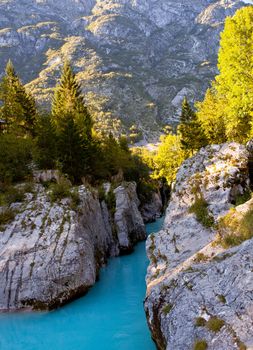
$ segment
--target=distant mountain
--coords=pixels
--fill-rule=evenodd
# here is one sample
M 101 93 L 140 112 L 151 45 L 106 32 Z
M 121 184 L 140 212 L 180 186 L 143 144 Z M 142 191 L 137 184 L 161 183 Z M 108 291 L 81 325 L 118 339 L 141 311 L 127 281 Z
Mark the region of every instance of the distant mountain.
M 41 105 L 49 105 L 52 89 L 58 77 L 63 58 L 69 58 L 73 64 L 82 83 L 87 102 L 94 110 L 120 118 L 127 126 L 135 123 L 143 130 L 156 130 L 161 122 L 176 123 L 177 113 L 183 96 L 187 95 L 191 100 L 201 97 L 209 83 L 216 73 L 216 69 L 219 34 L 223 27 L 225 17 L 233 14 L 239 7 L 246 6 L 244 2 L 236 0 L 183 0 L 179 1 L 149 0 L 0 0 L 0 69 L 2 73 L 9 56 L 13 61 L 19 74 L 38 99 Z

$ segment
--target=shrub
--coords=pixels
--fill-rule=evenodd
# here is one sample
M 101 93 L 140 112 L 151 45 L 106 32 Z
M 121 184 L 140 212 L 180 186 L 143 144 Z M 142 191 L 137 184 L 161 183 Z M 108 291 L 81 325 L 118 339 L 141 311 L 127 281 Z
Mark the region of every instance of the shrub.
M 199 262 L 204 262 L 208 260 L 208 258 L 205 254 L 201 253 L 197 253 L 195 258 L 194 261 L 198 263 Z
M 206 326 L 210 331 L 215 332 L 219 332 L 222 327 L 223 327 L 225 323 L 222 319 L 218 319 L 220 318 L 213 316 L 215 317 L 212 317 L 207 321 Z
M 206 325 L 206 320 L 202 317 L 197 317 L 195 321 L 195 325 L 198 327 L 202 327 Z
M 53 184 L 52 183 L 51 188 L 50 199 L 54 202 L 60 200 L 67 197 L 71 197 L 70 186 L 69 181 L 66 179 L 62 179 L 59 183 Z
M 0 177 L 2 182 L 6 183 L 10 183 L 16 181 L 20 181 L 24 179 L 28 175 L 32 172 L 29 168 L 29 162 L 31 161 L 31 157 L 32 141 L 28 139 L 24 139 L 11 134 L 2 134 L 0 137 Z
M 162 310 L 162 312 L 166 315 L 170 312 L 173 306 L 170 304 L 168 304 L 164 306 Z
M 204 340 L 197 340 L 194 345 L 193 350 L 206 350 L 208 347 L 208 345 L 206 341 Z
M 1 211 L 0 212 L 0 226 L 5 225 L 7 224 L 15 218 L 15 214 L 14 210 L 10 209 L 11 208 L 6 208 L 8 209 L 5 209 Z
M 218 230 L 220 237 L 219 243 L 221 243 L 224 248 L 227 248 L 241 244 L 244 241 L 253 238 L 253 208 L 249 208 L 247 212 L 243 214 L 237 212 L 233 209 L 225 216 L 219 220 L 218 226 Z
M 197 219 L 204 227 L 209 228 L 213 226 L 214 225 L 214 221 L 213 217 L 209 214 L 208 209 L 208 204 L 202 195 L 201 197 L 197 197 L 196 196 L 195 201 L 191 207 L 190 206 L 189 212 L 195 214 Z
M 74 211 L 77 208 L 80 203 L 80 198 L 79 193 L 77 189 L 74 190 L 70 192 L 71 203 L 71 207 Z
M 249 191 L 247 191 L 240 195 L 237 195 L 235 199 L 235 205 L 237 206 L 243 204 L 249 200 L 251 199 L 251 191 L 247 190 Z

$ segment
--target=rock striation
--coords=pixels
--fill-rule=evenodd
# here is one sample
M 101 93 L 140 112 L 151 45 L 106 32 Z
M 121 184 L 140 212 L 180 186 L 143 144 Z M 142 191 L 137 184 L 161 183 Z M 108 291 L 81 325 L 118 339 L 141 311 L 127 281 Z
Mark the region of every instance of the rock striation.
M 178 172 L 175 187 L 167 211 L 163 229 L 156 235 L 151 235 L 147 241 L 147 252 L 150 262 L 146 279 L 147 285 L 147 293 L 145 303 L 145 310 L 152 335 L 159 349 L 192 350 L 198 349 L 200 345 L 212 350 L 252 349 L 253 345 L 253 333 L 251 325 L 253 321 L 252 282 L 252 238 L 230 249 L 220 244 L 220 221 L 230 213 L 237 219 L 252 209 L 252 200 L 235 207 L 236 202 L 249 191 L 249 181 L 248 164 L 249 154 L 244 146 L 234 143 L 220 145 L 213 145 L 200 150 L 195 156 L 185 161 Z M 196 202 L 202 205 L 201 212 L 205 217 L 206 221 L 201 220 L 196 209 Z
M 135 183 L 126 183 L 115 189 L 116 203 L 115 213 L 108 209 L 106 201 L 99 202 L 97 194 L 82 186 L 77 188 L 80 201 L 79 206 L 74 206 L 69 197 L 53 203 L 49 196 L 51 191 L 46 190 L 41 184 L 36 184 L 33 192 L 27 193 L 25 201 L 21 203 L 13 203 L 10 208 L 16 213 L 13 221 L 1 227 L 0 244 L 0 311 L 8 311 L 22 309 L 51 309 L 67 302 L 72 299 L 84 294 L 95 282 L 100 268 L 106 262 L 109 257 L 119 255 L 125 249 L 131 250 L 135 243 L 146 238 L 144 223 L 139 211 Z M 127 199 L 127 205 L 123 201 Z M 4 210 L 3 206 L 0 210 Z
M 67 57 L 71 60 L 82 84 L 87 103 L 99 115 L 120 118 L 128 126 L 134 123 L 151 139 L 152 135 L 146 131 L 158 129 L 161 122 L 177 123 L 177 115 L 182 99 L 186 95 L 192 100 L 200 98 L 211 80 L 215 76 L 220 33 L 223 28 L 224 19 L 246 4 L 238 0 L 197 0 L 193 1 L 133 0 L 66 0 L 62 1 L 56 0 L 5 0 L 0 3 L 0 46 L 1 50 L 0 71 L 2 72 L 8 58 L 12 59 L 22 77 L 42 105 L 49 105 L 53 87 L 58 77 L 63 60 Z

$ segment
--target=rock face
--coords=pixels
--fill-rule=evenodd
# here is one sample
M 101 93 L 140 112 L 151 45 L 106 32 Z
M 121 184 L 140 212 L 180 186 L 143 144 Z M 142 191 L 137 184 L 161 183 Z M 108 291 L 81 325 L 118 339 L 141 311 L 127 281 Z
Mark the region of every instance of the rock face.
M 150 261 L 147 277 L 147 296 L 145 302 L 145 308 L 150 329 L 159 349 L 169 349 L 184 350 L 199 349 L 193 345 L 200 340 L 208 344 L 208 349 L 215 350 L 251 349 L 253 345 L 253 333 L 251 325 L 253 321 L 252 282 L 252 250 L 253 240 L 251 239 L 238 246 L 226 250 L 218 244 L 217 237 L 216 224 L 220 218 L 226 215 L 238 198 L 249 189 L 248 162 L 249 154 L 245 147 L 235 143 L 210 146 L 201 150 L 198 154 L 184 162 L 178 173 L 175 188 L 167 211 L 163 230 L 157 234 L 149 237 L 147 243 L 147 251 Z M 201 198 L 202 208 L 202 216 L 206 215 L 207 221 L 197 220 L 196 202 L 197 198 Z M 245 204 L 237 207 L 233 210 L 246 212 L 252 205 L 252 200 Z M 212 323 L 221 323 L 215 332 Z M 208 211 L 203 215 L 203 205 Z
M 10 56 L 25 82 L 30 82 L 29 87 L 43 105 L 50 103 L 51 89 L 59 75 L 59 70 L 65 57 L 70 58 L 82 83 L 87 102 L 99 115 L 119 117 L 129 126 L 135 121 L 143 131 L 157 129 L 161 120 L 172 123 L 177 122 L 177 111 L 185 94 L 191 99 L 200 98 L 211 80 L 217 72 L 216 67 L 219 34 L 222 29 L 225 17 L 231 15 L 245 3 L 238 0 L 194 0 L 175 1 L 151 0 L 70 0 L 58 1 L 46 0 L 42 1 L 32 0 L 8 0 L 0 2 L 0 43 L 1 51 L 0 72 Z
M 136 193 L 136 183 L 129 183 L 121 186 L 115 189 L 114 192 L 116 199 L 116 209 L 114 219 L 119 245 L 120 250 L 122 253 L 131 251 L 133 249 L 133 245 L 138 241 L 144 240 L 146 238 L 146 234 L 143 219 L 139 210 L 140 203 Z M 128 233 L 126 236 L 126 232 Z
M 15 219 L 9 225 L 1 227 L 0 244 L 0 310 L 7 311 L 26 308 L 31 309 L 51 309 L 85 293 L 95 282 L 100 268 L 106 261 L 108 257 L 119 255 L 122 245 L 120 240 L 127 241 L 129 247 L 139 240 L 145 238 L 145 231 L 142 219 L 137 207 L 138 203 L 134 184 L 126 184 L 116 189 L 123 197 L 128 195 L 128 207 L 123 209 L 118 194 L 115 216 L 115 223 L 112 215 L 109 211 L 105 202 L 100 203 L 96 195 L 87 190 L 84 186 L 78 188 L 79 196 L 81 201 L 78 207 L 74 209 L 69 199 L 64 199 L 60 202 L 52 203 L 42 185 L 36 185 L 35 192 L 26 194 L 26 200 L 22 203 L 12 203 L 12 209 L 16 211 Z M 119 231 L 120 220 L 124 222 Z M 122 210 L 125 216 L 121 218 L 121 214 Z M 113 229 L 116 225 L 116 235 Z
M 163 211 L 163 203 L 162 198 L 160 192 L 152 192 L 152 195 L 150 201 L 141 206 L 140 210 L 144 221 L 146 223 L 154 222 L 158 217 L 160 217 Z

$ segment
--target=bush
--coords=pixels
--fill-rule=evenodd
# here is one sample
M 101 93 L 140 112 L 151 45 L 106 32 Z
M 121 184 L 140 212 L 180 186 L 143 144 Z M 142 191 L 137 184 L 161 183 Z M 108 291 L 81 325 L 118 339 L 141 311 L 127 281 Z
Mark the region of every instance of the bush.
M 64 198 L 69 197 L 71 197 L 70 186 L 69 182 L 67 179 L 63 179 L 58 183 L 56 184 L 52 184 L 51 187 L 50 198 L 53 202 L 61 200 Z
M 2 134 L 0 137 L 0 176 L 1 180 L 5 183 L 10 183 L 16 181 L 22 181 L 25 177 L 31 173 L 29 166 L 31 159 L 32 141 L 29 139 L 24 139 L 11 134 Z
M 206 326 L 210 331 L 215 332 L 219 332 L 222 327 L 224 326 L 225 322 L 221 319 L 220 319 L 217 317 L 212 317 L 207 321 Z
M 213 226 L 214 225 L 214 221 L 213 217 L 209 214 L 208 209 L 208 204 L 202 195 L 201 197 L 196 197 L 195 201 L 191 207 L 190 206 L 189 212 L 195 214 L 197 219 L 204 227 L 209 228 Z
M 197 340 L 194 345 L 194 348 L 192 349 L 197 350 L 206 350 L 208 347 L 208 345 L 206 341 L 204 340 Z
M 202 317 L 197 317 L 195 321 L 195 325 L 198 327 L 202 327 L 206 325 L 206 320 Z
M 240 195 L 237 195 L 235 199 L 235 205 L 237 206 L 243 204 L 249 200 L 251 199 L 251 191 L 246 191 L 246 192 Z
M 6 209 L 5 209 L 1 211 L 0 212 L 0 227 L 7 224 L 15 218 L 15 213 L 12 209 L 8 208 Z
M 219 220 L 218 227 L 218 231 L 220 235 L 220 242 L 224 248 L 227 248 L 238 245 L 247 240 L 253 238 L 253 208 L 250 208 L 245 214 L 241 214 L 237 212 L 233 209 L 225 216 Z
M 168 304 L 164 306 L 162 310 L 165 315 L 166 315 L 171 311 L 172 307 L 172 305 L 170 304 Z

